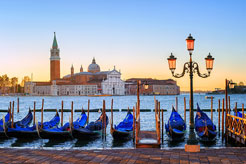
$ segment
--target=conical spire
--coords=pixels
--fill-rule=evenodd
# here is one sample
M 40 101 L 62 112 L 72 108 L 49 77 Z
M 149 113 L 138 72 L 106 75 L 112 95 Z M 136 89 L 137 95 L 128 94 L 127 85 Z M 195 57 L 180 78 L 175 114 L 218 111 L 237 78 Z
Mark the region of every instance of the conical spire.
M 55 49 L 59 48 L 58 47 L 57 41 L 56 38 L 56 33 L 54 31 L 54 36 L 52 48 Z

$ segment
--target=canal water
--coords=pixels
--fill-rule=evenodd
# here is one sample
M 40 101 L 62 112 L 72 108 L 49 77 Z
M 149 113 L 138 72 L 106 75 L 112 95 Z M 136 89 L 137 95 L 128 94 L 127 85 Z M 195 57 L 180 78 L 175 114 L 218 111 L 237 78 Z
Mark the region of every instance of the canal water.
M 117 124 L 124 119 L 127 113 L 120 110 L 124 109 L 131 108 L 136 104 L 137 98 L 136 96 L 118 96 L 104 97 L 66 96 L 62 97 L 60 96 L 56 97 L 50 96 L 41 97 L 33 96 L 35 97 L 27 96 L 19 97 L 20 103 L 20 112 L 17 114 L 17 106 L 16 108 L 17 97 L 9 96 L 0 96 L 0 109 L 7 109 L 10 101 L 15 101 L 15 105 L 14 120 L 17 121 L 25 117 L 29 108 L 33 109 L 34 100 L 36 103 L 36 109 L 41 109 L 42 99 L 44 99 L 44 109 L 60 109 L 62 99 L 64 102 L 64 109 L 71 109 L 71 102 L 74 101 L 74 109 L 87 109 L 88 99 L 90 100 L 90 109 L 97 109 L 102 108 L 103 100 L 106 100 L 106 109 L 111 109 L 111 100 L 114 100 L 113 108 L 121 111 L 119 112 L 114 112 L 114 124 Z M 134 148 L 132 140 L 124 141 L 122 142 L 114 141 L 110 133 L 110 126 L 108 126 L 106 131 L 107 133 L 105 142 L 100 138 L 93 140 L 80 141 L 76 139 L 70 140 L 59 140 L 37 139 L 35 140 L 10 138 L 12 139 L 0 139 L 0 147 L 19 147 L 42 148 L 70 149 L 71 148 L 89 149 L 108 148 Z M 189 94 L 183 94 L 176 96 L 155 96 L 158 101 L 160 101 L 161 109 L 168 109 L 164 114 L 164 123 L 166 123 L 171 113 L 172 106 L 175 106 L 175 100 L 178 96 L 178 111 L 183 118 L 184 114 L 184 97 L 186 97 L 187 110 L 189 107 Z M 151 109 L 153 112 L 141 112 L 141 130 L 155 130 L 155 119 L 153 110 L 154 108 L 154 96 L 146 96 L 140 96 L 140 103 L 141 109 Z M 198 102 L 201 109 L 211 109 L 211 99 L 205 99 L 205 96 L 214 96 L 213 105 L 214 110 L 218 108 L 218 100 L 221 99 L 221 107 L 222 105 L 222 100 L 226 95 L 216 95 L 194 94 L 194 106 L 195 110 Z M 189 132 L 189 112 L 187 111 L 186 115 L 187 131 L 185 140 L 180 142 L 173 142 L 172 143 L 164 131 L 164 143 L 162 144 L 162 148 L 177 148 L 181 147 L 183 148 L 187 141 Z M 246 94 L 232 94 L 234 95 L 229 95 L 231 100 L 231 109 L 234 108 L 236 101 L 238 104 L 238 108 L 241 108 L 242 103 L 246 104 Z M 200 143 L 201 147 L 222 147 L 231 146 L 222 142 L 221 135 L 217 135 L 217 139 L 215 142 L 208 144 Z M 44 112 L 44 121 L 47 121 L 53 118 L 56 112 Z M 97 112 L 91 112 L 90 115 L 89 121 L 95 121 L 101 114 Z M 213 118 L 214 124 L 218 127 L 218 112 L 213 112 Z M 64 122 L 69 122 L 70 112 L 64 112 Z M 36 118 L 39 122 L 41 119 L 41 112 L 36 112 Z M 81 112 L 74 112 L 74 120 L 78 118 Z M 0 116 L 1 118 L 7 113 L 1 112 Z M 111 116 L 110 112 L 107 112 L 109 120 Z M 206 112 L 210 118 L 211 112 Z

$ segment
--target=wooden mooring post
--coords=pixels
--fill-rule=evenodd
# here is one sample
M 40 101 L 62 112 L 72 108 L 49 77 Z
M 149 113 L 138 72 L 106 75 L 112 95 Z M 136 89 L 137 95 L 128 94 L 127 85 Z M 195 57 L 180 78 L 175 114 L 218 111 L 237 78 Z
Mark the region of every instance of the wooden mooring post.
M 89 124 L 89 114 L 90 104 L 90 100 L 88 98 L 88 104 L 87 117 L 87 124 Z
M 162 116 L 162 145 L 164 142 L 164 120 L 163 109 L 161 110 Z
M 186 97 L 184 97 L 184 120 L 186 124 Z
M 36 105 L 36 101 L 34 101 L 33 114 L 33 125 L 35 125 L 35 115 Z
M 106 138 L 106 121 L 105 108 L 105 100 L 103 100 L 103 104 L 102 113 L 103 116 L 102 121 L 102 136 L 103 142 Z
M 113 98 L 111 101 L 111 129 L 113 129 Z M 129 107 L 128 108 L 129 110 Z
M 19 113 L 19 96 L 17 99 L 17 113 Z
M 44 99 L 42 99 L 41 113 L 41 128 L 43 128 L 43 115 L 44 103 Z
M 211 97 L 211 120 L 213 123 L 213 97 Z
M 219 136 L 220 134 L 220 98 L 218 101 L 218 124 Z
M 235 107 L 234 111 L 236 116 L 238 116 L 237 109 L 237 102 L 235 102 Z
M 230 115 L 231 109 L 230 100 L 230 96 L 228 96 L 228 100 L 229 106 L 228 105 L 229 113 Z
M 73 128 L 73 100 L 71 103 L 71 128 Z
M 242 104 L 242 118 L 246 117 L 244 115 L 244 104 Z
M 12 117 L 11 128 L 15 128 L 13 127 L 14 121 L 14 100 L 12 103 Z
M 61 126 L 63 126 L 63 101 L 62 99 L 61 106 Z
M 177 113 L 178 111 L 178 99 L 177 95 L 175 100 L 176 108 Z
M 222 105 L 222 142 L 224 138 L 224 100 L 223 98 Z
M 133 105 L 133 143 L 135 143 L 135 128 L 136 124 L 135 126 L 136 122 L 135 111 L 135 107 Z

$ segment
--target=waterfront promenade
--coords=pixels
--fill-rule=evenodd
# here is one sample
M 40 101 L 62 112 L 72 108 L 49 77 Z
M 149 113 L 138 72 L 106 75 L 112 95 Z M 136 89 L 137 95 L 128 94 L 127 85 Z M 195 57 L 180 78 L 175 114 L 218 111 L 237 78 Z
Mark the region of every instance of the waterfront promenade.
M 33 149 L 0 148 L 0 163 L 65 163 L 89 163 L 93 164 L 100 163 L 112 163 L 110 164 L 129 163 L 129 164 L 138 163 L 201 163 L 246 163 L 246 148 L 221 148 L 217 149 L 213 148 L 207 148 L 203 149 L 198 153 L 189 153 L 184 151 L 184 149 L 119 149 L 97 150 L 80 150 L 76 149 L 64 150 L 55 150 Z

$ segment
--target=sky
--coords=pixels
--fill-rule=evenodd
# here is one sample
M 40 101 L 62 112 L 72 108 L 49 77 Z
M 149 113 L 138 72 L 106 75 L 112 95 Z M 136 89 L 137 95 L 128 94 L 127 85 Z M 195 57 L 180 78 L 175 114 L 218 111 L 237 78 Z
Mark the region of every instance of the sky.
M 76 1 L 50 0 L 35 1 L 31 0 L 14 0 L 8 1 L 0 0 L 0 75 L 5 74 L 18 77 L 20 82 L 23 77 L 33 75 L 33 81 L 48 81 L 50 76 L 50 69 L 49 60 L 54 32 L 56 33 L 61 59 L 61 76 L 69 74 L 71 65 L 74 65 L 75 72 L 79 72 L 81 64 L 86 71 L 94 56 L 103 71 L 115 67 L 122 72 L 122 79 L 137 77 L 146 78 L 167 79 L 172 78 L 177 81 L 182 90 L 189 90 L 189 77 L 187 73 L 183 78 L 177 79 L 172 77 L 167 60 L 171 52 L 177 57 L 177 73 L 181 73 L 185 62 L 190 61 L 185 40 L 190 33 L 195 39 L 195 49 L 193 53 L 193 60 L 199 63 L 200 71 L 206 74 L 205 57 L 210 53 L 215 58 L 214 67 L 209 78 L 203 79 L 194 74 L 194 90 L 212 90 L 216 88 L 224 88 L 226 78 L 231 79 L 235 82 L 246 82 L 246 73 L 245 69 L 246 57 L 246 1 L 242 0 L 191 0 L 187 1 L 179 0 L 80 0 Z

